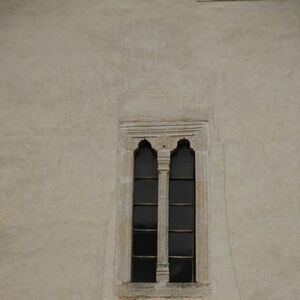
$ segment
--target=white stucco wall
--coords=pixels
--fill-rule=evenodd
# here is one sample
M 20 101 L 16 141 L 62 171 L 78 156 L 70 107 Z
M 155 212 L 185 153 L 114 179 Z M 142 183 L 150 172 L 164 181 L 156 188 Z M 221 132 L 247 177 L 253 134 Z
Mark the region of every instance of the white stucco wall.
M 300 298 L 300 225 L 299 208 L 300 184 L 300 0 L 197 3 L 191 0 L 99 0 L 83 1 L 1 0 L 0 5 L 0 254 L 0 300 L 114 300 L 115 207 L 116 200 L 118 120 L 187 120 L 210 115 L 210 254 L 213 300 L 295 300 Z

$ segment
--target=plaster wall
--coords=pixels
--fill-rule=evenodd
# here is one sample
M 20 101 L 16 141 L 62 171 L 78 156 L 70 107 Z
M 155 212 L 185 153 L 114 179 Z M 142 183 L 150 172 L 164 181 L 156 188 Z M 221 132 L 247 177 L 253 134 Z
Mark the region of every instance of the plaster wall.
M 119 121 L 163 121 L 208 119 L 210 131 L 210 203 L 210 271 L 213 300 L 295 300 L 300 298 L 300 215 L 300 151 L 300 0 L 270 1 L 198 2 L 190 0 L 98 0 L 84 1 L 0 0 L 0 258 L 0 300 L 114 300 L 114 273 L 118 127 Z

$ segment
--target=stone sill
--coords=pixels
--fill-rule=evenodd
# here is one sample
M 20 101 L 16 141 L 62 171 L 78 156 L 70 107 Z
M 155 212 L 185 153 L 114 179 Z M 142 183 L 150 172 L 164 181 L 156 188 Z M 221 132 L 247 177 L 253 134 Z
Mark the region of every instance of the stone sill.
M 196 298 L 210 296 L 211 294 L 210 283 L 123 283 L 116 286 L 117 294 L 119 297 L 132 298 L 146 298 L 157 297 L 161 298 L 182 297 Z
M 264 0 L 197 0 L 197 2 L 240 2 L 244 1 L 244 2 L 259 1 L 266 1 Z

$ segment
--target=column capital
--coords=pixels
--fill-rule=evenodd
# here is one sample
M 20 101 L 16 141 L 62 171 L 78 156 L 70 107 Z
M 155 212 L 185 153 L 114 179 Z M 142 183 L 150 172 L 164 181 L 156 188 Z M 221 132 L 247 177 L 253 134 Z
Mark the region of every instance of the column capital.
M 170 150 L 159 150 L 158 153 L 157 157 L 158 167 L 158 171 L 169 171 L 170 159 Z

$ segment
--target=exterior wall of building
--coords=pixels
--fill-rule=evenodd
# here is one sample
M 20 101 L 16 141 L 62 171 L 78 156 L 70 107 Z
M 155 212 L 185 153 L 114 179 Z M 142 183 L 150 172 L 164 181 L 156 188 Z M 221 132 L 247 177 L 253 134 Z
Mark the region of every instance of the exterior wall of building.
M 99 0 L 83 1 L 1 0 L 0 5 L 0 209 L 0 300 L 113 300 L 115 296 L 114 279 L 118 128 L 120 121 L 186 121 L 207 119 L 209 123 L 209 147 L 210 276 L 212 284 L 212 300 L 295 300 L 300 298 L 300 254 L 299 249 L 300 221 L 300 155 L 300 0 L 277 1 L 199 2 L 188 0 Z

